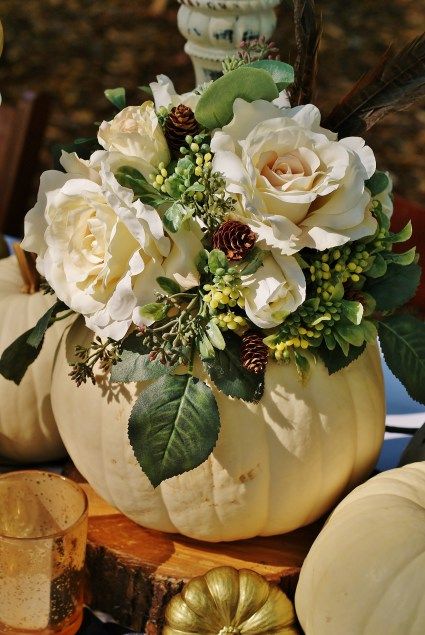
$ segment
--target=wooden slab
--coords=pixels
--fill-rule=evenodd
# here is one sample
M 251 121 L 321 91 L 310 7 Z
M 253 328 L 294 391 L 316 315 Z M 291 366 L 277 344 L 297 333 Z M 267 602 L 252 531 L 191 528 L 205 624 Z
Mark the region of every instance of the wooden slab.
M 172 596 L 181 590 L 183 584 L 193 577 L 204 573 L 211 568 L 224 565 L 255 570 L 269 580 L 276 583 L 293 599 L 301 565 L 311 545 L 321 528 L 320 522 L 292 533 L 276 537 L 260 538 L 229 543 L 208 543 L 196 541 L 179 535 L 162 533 L 140 527 L 98 497 L 88 484 L 82 484 L 90 500 L 87 565 L 88 573 L 88 603 L 93 608 L 107 612 L 122 625 L 154 635 L 161 633 L 164 607 Z

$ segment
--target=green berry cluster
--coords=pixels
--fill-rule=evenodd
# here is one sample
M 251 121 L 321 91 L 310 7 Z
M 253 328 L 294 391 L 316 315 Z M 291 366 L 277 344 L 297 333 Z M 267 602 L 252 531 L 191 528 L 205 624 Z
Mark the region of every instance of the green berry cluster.
M 204 285 L 203 289 L 207 292 L 203 297 L 204 302 L 207 303 L 211 310 L 220 312 L 229 307 L 233 308 L 237 306 L 243 308 L 245 304 L 243 293 L 243 289 L 240 276 L 236 268 L 231 267 L 227 269 L 222 268 L 216 269 L 212 282 Z

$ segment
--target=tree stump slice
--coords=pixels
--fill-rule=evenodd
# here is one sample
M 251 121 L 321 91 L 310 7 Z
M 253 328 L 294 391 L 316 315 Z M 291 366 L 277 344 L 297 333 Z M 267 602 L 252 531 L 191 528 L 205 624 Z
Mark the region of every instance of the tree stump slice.
M 265 577 L 269 581 L 277 584 L 293 599 L 301 566 L 310 547 L 321 528 L 321 522 L 285 535 L 226 543 L 210 543 L 195 541 L 180 535 L 163 533 L 143 528 L 131 521 L 100 498 L 87 483 L 83 486 L 89 498 L 89 519 L 87 565 L 88 580 L 87 603 L 94 609 L 108 613 L 123 626 L 154 635 L 159 635 L 162 630 L 165 606 L 173 595 L 179 592 L 188 580 L 218 566 L 229 565 L 238 569 L 245 568 L 252 569 Z

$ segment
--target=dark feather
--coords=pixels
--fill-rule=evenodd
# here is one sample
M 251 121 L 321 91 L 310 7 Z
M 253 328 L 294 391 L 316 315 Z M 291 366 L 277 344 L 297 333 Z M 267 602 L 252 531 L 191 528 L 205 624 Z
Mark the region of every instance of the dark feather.
M 292 105 L 296 105 L 309 103 L 313 100 L 317 70 L 317 62 L 319 46 L 322 32 L 322 20 L 316 16 L 314 0 L 294 0 L 295 39 L 297 52 L 294 68 L 295 72 L 295 82 L 291 88 L 290 95 Z
M 387 114 L 407 108 L 417 100 L 425 96 L 425 33 L 412 41 L 396 55 L 389 48 L 377 66 L 362 77 L 323 122 L 324 126 L 339 133 L 340 138 L 352 135 L 361 135 L 372 127 L 378 121 Z

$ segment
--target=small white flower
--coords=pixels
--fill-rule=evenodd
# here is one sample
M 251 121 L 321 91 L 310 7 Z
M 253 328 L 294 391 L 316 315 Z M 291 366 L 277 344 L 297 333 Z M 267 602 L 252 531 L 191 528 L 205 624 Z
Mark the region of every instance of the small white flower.
M 224 174 L 228 192 L 238 197 L 241 219 L 248 223 L 259 236 L 260 246 L 279 249 L 283 253 L 290 255 L 305 247 L 324 250 L 374 233 L 377 225 L 370 211 L 370 194 L 364 183 L 375 172 L 376 164 L 372 150 L 366 146 L 364 140 L 356 137 L 337 140 L 336 135 L 320 126 L 320 111 L 312 105 L 283 109 L 262 100 L 250 103 L 238 98 L 234 105 L 234 118 L 226 127 L 214 133 L 211 146 L 214 153 L 214 169 Z
M 176 93 L 173 83 L 166 75 L 157 75 L 157 82 L 152 82 L 150 86 L 152 90 L 156 109 L 163 107 L 167 108 L 179 106 L 181 104 L 185 105 L 194 111 L 200 98 L 200 95 L 193 91 L 180 95 Z
M 51 170 L 42 175 L 37 204 L 26 216 L 23 248 L 38 254 L 37 267 L 62 301 L 85 318 L 87 326 L 100 336 L 119 340 L 125 335 L 133 320 L 133 314 L 138 314 L 138 307 L 155 299 L 156 277 L 164 275 L 162 263 L 170 251 L 170 240 L 164 235 L 162 222 L 156 210 L 135 200 L 131 191 L 120 186 L 105 164 L 100 171 L 100 182 L 95 182 L 76 174 L 65 174 Z
M 99 128 L 98 139 L 101 146 L 115 157 L 115 162 L 124 165 L 130 165 L 139 170 L 146 179 L 160 163 L 168 164 L 170 160 L 170 154 L 166 140 L 156 114 L 153 102 L 148 101 L 139 106 L 129 106 L 116 115 L 112 121 L 104 121 Z
M 260 328 L 269 329 L 281 324 L 288 315 L 293 312 L 304 302 L 306 295 L 306 281 L 301 268 L 294 257 L 282 255 L 278 250 L 272 250 L 265 258 L 262 265 L 254 274 L 242 277 L 242 285 L 244 289 L 245 309 L 248 318 Z

